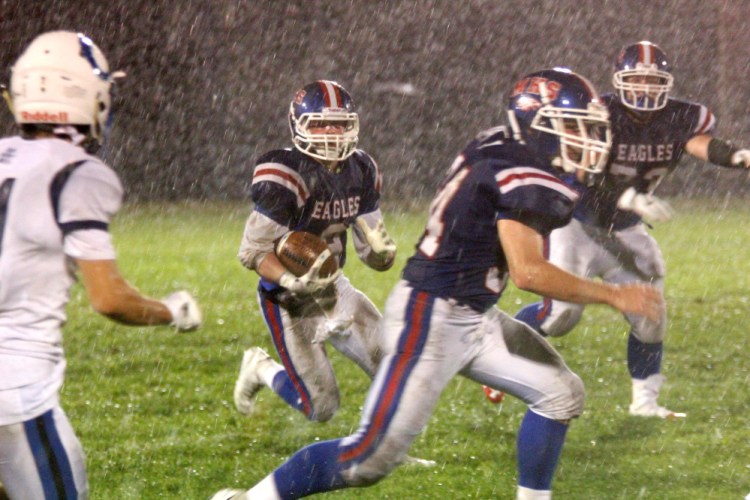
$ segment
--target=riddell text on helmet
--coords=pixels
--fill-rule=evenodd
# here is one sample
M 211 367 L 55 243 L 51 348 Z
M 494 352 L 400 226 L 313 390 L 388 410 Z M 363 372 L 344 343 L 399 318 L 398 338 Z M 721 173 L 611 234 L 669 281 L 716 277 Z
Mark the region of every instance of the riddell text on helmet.
M 63 112 L 56 113 L 54 112 L 40 111 L 32 112 L 23 111 L 21 114 L 21 119 L 26 122 L 51 123 L 69 123 L 68 112 Z

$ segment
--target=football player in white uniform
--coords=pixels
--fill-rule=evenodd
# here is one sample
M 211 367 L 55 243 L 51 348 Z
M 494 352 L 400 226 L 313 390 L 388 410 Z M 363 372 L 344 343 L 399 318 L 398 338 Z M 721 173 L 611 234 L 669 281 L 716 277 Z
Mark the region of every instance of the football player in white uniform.
M 31 42 L 12 68 L 9 102 L 22 134 L 0 140 L 0 480 L 11 499 L 88 498 L 88 489 L 83 450 L 58 400 L 66 365 L 62 343 L 61 328 L 66 318 L 65 309 L 76 271 L 80 276 L 94 310 L 120 323 L 135 325 L 175 325 L 180 331 L 199 327 L 201 318 L 197 304 L 187 291 L 176 292 L 160 302 L 142 295 L 120 276 L 107 224 L 121 204 L 122 188 L 116 173 L 89 152 L 105 138 L 111 106 L 111 86 L 118 73 L 111 73 L 103 53 L 85 35 L 64 31 L 43 33 Z
M 294 148 L 271 150 L 259 158 L 254 171 L 251 192 L 254 208 L 247 221 L 239 252 L 241 263 L 259 275 L 258 303 L 282 364 L 277 363 L 262 349 L 254 347 L 245 351 L 233 398 L 238 411 L 247 415 L 252 414 L 255 394 L 266 385 L 290 406 L 314 421 L 328 421 L 339 407 L 339 391 L 331 363 L 322 342 L 327 340 L 372 377 L 382 355 L 376 334 L 381 315 L 371 301 L 339 272 L 328 278 L 319 277 L 315 268 L 297 278 L 280 263 L 274 252 L 274 242 L 291 230 L 307 231 L 323 238 L 338 261 L 339 269 L 345 267 L 347 230 L 351 226 L 357 255 L 366 265 L 378 271 L 386 271 L 393 265 L 397 246 L 385 229 L 379 205 L 382 178 L 378 166 L 369 154 L 358 148 L 359 120 L 352 97 L 339 83 L 321 79 L 306 85 L 297 91 L 290 105 L 289 122 Z
M 375 484 L 402 462 L 411 444 L 427 424 L 444 388 L 458 374 L 521 398 L 529 407 L 518 435 L 518 499 L 550 499 L 552 480 L 570 420 L 580 415 L 585 400 L 582 381 L 543 337 L 495 307 L 509 277 L 522 289 L 582 303 L 604 303 L 624 312 L 640 313 L 656 320 L 661 313 L 662 303 L 657 289 L 643 284 L 617 286 L 581 279 L 548 263 L 542 252 L 543 235 L 569 222 L 577 195 L 556 176 L 557 170 L 602 167 L 610 145 L 607 112 L 590 83 L 572 72 L 556 69 L 534 73 L 519 81 L 511 93 L 509 112 L 517 137 L 500 127 L 481 132 L 454 161 L 430 207 L 430 216 L 423 236 L 386 303 L 382 332 L 385 355 L 369 391 L 359 429 L 348 437 L 316 443 L 301 449 L 249 491 L 222 490 L 213 499 L 293 499 L 321 492 Z

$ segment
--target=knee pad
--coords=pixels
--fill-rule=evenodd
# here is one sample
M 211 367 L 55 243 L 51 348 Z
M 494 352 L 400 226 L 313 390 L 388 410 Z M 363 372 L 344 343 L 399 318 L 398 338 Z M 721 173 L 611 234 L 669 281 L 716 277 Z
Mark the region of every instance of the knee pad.
M 658 343 L 664 341 L 666 333 L 666 314 L 664 314 L 660 320 L 656 322 L 650 320 L 644 317 L 640 316 L 627 315 L 626 317 L 631 326 L 631 333 L 640 341 L 644 343 Z
M 558 385 L 553 392 L 548 392 L 542 400 L 529 406 L 535 412 L 550 419 L 560 421 L 566 421 L 580 416 L 583 411 L 585 402 L 585 390 L 583 382 L 578 375 L 569 370 L 565 370 L 560 372 L 557 378 L 563 385 Z

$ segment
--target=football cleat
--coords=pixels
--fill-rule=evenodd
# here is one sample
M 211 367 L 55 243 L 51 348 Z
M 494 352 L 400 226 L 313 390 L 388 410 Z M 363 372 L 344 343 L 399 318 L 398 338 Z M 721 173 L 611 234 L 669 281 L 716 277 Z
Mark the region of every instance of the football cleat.
M 629 407 L 629 414 L 634 416 L 649 417 L 657 417 L 665 419 L 670 419 L 685 418 L 686 414 L 673 411 L 661 406 L 657 402 L 660 388 L 666 378 L 660 374 L 654 374 L 645 379 L 633 379 L 633 401 Z
M 494 389 L 488 386 L 484 385 L 483 388 L 484 393 L 487 399 L 494 404 L 498 404 L 502 402 L 505 396 L 504 392 Z
M 223 489 L 212 496 L 210 500 L 239 500 L 245 492 L 244 490 L 236 489 Z
M 254 409 L 254 397 L 264 384 L 259 371 L 260 366 L 264 363 L 271 360 L 270 356 L 262 349 L 258 347 L 253 347 L 246 350 L 243 356 L 240 373 L 236 382 L 234 390 L 234 401 L 236 409 L 243 415 L 251 415 Z

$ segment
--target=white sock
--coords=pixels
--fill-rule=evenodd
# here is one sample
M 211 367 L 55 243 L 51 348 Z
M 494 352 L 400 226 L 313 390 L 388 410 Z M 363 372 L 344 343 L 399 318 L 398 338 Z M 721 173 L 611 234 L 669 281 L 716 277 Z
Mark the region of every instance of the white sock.
M 516 500 L 551 500 L 552 496 L 550 490 L 536 490 L 524 487 L 519 485 L 518 487 Z
M 249 499 L 277 500 L 281 500 L 276 487 L 273 473 L 271 473 L 245 493 L 245 497 Z

